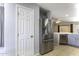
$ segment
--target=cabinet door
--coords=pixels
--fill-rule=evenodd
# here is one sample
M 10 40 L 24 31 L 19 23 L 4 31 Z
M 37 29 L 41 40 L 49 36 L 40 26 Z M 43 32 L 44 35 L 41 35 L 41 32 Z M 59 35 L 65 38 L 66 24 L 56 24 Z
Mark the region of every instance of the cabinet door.
M 60 44 L 67 44 L 68 42 L 68 38 L 67 34 L 61 34 L 60 37 Z
M 70 34 L 69 36 L 68 34 L 68 44 L 73 45 L 75 45 L 75 39 L 74 35 Z
M 75 35 L 75 45 L 78 46 L 79 46 L 79 35 Z

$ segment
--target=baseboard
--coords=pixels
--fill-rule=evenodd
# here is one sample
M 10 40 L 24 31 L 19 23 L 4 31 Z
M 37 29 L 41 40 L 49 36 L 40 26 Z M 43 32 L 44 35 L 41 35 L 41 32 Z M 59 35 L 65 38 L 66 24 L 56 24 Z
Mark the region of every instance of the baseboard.
M 8 54 L 6 53 L 0 53 L 0 56 L 8 56 Z
M 79 46 L 69 44 L 69 46 L 70 46 L 74 47 L 79 48 Z
M 40 53 L 35 53 L 34 56 L 40 56 Z

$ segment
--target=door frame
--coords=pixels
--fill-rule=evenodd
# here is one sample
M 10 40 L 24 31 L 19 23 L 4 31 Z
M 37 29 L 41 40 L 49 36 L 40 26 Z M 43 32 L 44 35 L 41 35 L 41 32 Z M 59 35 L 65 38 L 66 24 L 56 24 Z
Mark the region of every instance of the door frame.
M 18 8 L 21 7 L 26 8 L 25 6 L 21 5 L 18 5 L 17 3 L 16 8 L 16 39 L 17 37 L 16 42 L 16 56 L 19 56 L 18 51 L 18 16 L 19 12 L 18 14 Z M 34 40 L 35 38 L 35 23 L 34 25 Z M 31 9 L 30 7 L 26 7 L 28 8 Z M 34 10 L 34 9 L 33 8 L 33 10 Z M 34 19 L 34 21 L 35 21 L 35 20 Z M 34 44 L 34 41 L 33 42 Z

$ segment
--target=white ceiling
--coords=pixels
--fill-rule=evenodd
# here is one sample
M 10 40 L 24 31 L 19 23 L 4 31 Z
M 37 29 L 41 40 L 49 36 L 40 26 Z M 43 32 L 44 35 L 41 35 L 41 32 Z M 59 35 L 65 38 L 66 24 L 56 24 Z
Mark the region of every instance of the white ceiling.
M 71 3 L 39 3 L 37 4 L 44 8 L 50 11 L 51 13 L 51 15 L 52 17 L 61 18 L 63 17 L 67 19 L 65 20 L 69 20 L 71 17 L 75 17 L 76 15 L 76 11 L 75 4 Z M 65 15 L 69 15 L 70 16 L 65 16 Z

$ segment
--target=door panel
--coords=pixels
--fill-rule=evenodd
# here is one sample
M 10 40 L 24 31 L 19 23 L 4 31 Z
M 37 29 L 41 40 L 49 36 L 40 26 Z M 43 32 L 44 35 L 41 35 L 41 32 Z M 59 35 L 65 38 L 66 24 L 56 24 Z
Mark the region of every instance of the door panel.
M 19 6 L 18 9 L 18 14 L 19 12 L 18 19 L 18 35 L 19 33 L 18 40 L 18 45 L 17 43 L 18 47 L 17 45 L 18 49 L 18 55 L 33 55 L 34 53 L 34 13 L 33 9 L 27 8 L 28 7 Z M 33 35 L 33 37 L 32 38 L 29 36 Z

